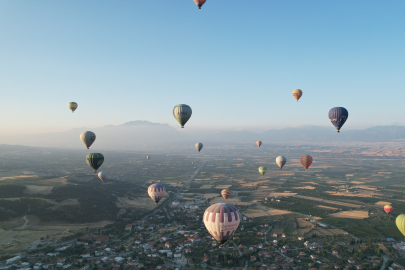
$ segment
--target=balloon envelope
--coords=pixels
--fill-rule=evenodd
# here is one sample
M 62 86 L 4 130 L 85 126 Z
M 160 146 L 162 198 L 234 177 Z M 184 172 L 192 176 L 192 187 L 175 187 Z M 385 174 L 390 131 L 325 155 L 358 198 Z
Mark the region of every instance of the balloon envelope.
M 200 152 L 203 147 L 203 144 L 201 143 L 196 143 L 195 148 Z
M 313 161 L 312 157 L 309 155 L 303 155 L 300 159 L 301 163 L 306 170 L 307 170 L 312 163 Z
M 188 105 L 184 104 L 180 104 L 176 106 L 175 106 L 173 110 L 173 114 L 175 118 L 180 124 L 183 129 L 184 127 L 184 126 L 191 116 L 192 115 L 192 111 L 190 107 Z
M 223 189 L 221 192 L 221 194 L 226 201 L 230 196 L 231 194 L 231 191 L 228 189 Z
M 73 112 L 77 109 L 78 105 L 76 102 L 71 102 L 68 104 L 68 108 Z
M 399 215 L 396 219 L 396 223 L 397 227 L 401 233 L 405 236 L 405 214 L 403 214 Z
M 149 186 L 148 191 L 149 196 L 154 200 L 157 205 L 159 201 L 160 201 L 163 196 L 165 192 L 165 188 L 163 185 L 159 184 L 153 184 Z
M 202 4 L 203 6 L 206 1 L 207 0 L 194 0 L 195 4 L 199 7 L 200 10 L 202 6 Z
M 261 141 L 257 141 L 256 143 L 259 148 L 262 144 L 262 142 Z
M 345 108 L 341 107 L 335 107 L 330 110 L 328 115 L 331 122 L 335 127 L 336 128 L 338 133 L 339 133 L 341 128 L 344 124 L 346 121 L 348 117 L 348 112 Z
M 286 163 L 287 159 L 283 156 L 279 156 L 276 158 L 276 162 L 277 164 L 280 168 L 281 170 Z
M 91 153 L 86 156 L 86 160 L 89 166 L 96 172 L 97 172 L 97 169 L 102 165 L 104 160 L 104 156 L 100 153 Z
M 218 203 L 208 207 L 204 213 L 203 218 L 204 224 L 209 233 L 221 244 L 225 243 L 233 234 L 236 230 L 240 222 L 240 215 L 239 211 L 236 207 L 231 204 L 225 203 Z
M 107 173 L 103 171 L 102 171 L 98 173 L 98 176 L 102 182 L 106 179 L 107 175 Z
M 384 206 L 384 210 L 387 214 L 388 213 L 392 212 L 393 208 L 391 205 L 386 205 Z
M 150 158 L 149 156 L 146 157 L 148 161 Z
M 302 90 L 298 89 L 294 89 L 292 93 L 294 97 L 297 101 L 298 103 L 298 101 L 302 95 Z
M 85 131 L 80 134 L 80 139 L 85 146 L 86 146 L 88 150 L 89 148 L 93 143 L 95 141 L 96 137 L 95 133 L 94 133 L 90 131 Z
M 258 168 L 260 169 L 258 169 L 260 173 L 260 174 L 264 175 L 266 173 L 267 169 L 266 167 L 262 166 L 260 167 Z

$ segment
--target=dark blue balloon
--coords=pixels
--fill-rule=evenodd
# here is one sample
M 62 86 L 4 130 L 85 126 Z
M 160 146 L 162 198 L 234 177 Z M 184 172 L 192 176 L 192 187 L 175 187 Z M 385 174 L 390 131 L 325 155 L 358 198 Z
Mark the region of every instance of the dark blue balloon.
M 346 121 L 348 117 L 348 112 L 345 108 L 341 107 L 335 107 L 330 110 L 328 115 L 330 120 L 337 130 L 337 132 L 340 132 L 340 128 L 343 126 Z

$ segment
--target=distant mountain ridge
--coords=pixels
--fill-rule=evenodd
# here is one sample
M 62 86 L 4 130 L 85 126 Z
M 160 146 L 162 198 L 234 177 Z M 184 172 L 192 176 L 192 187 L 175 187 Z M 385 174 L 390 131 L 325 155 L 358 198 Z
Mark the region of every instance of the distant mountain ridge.
M 210 131 L 204 132 L 198 131 L 192 131 L 182 132 L 166 124 L 154 123 L 147 121 L 132 121 L 119 125 L 111 125 L 95 128 L 77 128 L 64 132 L 35 135 L 6 136 L 0 137 L 0 144 L 13 144 L 42 147 L 73 148 L 84 148 L 79 139 L 80 133 L 87 130 L 94 131 L 97 137 L 91 150 L 104 149 L 131 150 L 143 148 L 160 147 L 168 146 L 172 144 L 195 144 L 196 142 L 215 143 L 250 143 L 259 140 L 274 144 L 281 143 L 332 142 L 389 142 L 401 140 L 405 140 L 405 126 L 378 126 L 369 128 L 362 130 L 343 130 L 338 135 L 333 127 L 310 126 L 292 127 L 277 130 L 271 129 L 260 133 L 256 133 L 248 131 Z

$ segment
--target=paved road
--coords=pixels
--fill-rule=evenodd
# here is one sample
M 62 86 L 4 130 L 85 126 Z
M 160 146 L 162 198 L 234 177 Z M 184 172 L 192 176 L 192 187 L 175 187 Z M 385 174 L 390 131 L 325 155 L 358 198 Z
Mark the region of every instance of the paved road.
M 181 188 L 176 191 L 176 193 L 172 193 L 171 196 L 162 203 L 155 208 L 154 211 L 148 214 L 143 217 L 145 219 L 152 215 L 154 215 L 159 212 L 162 208 L 164 208 L 177 198 L 183 190 L 189 186 L 194 179 L 195 177 L 206 164 L 208 162 L 205 160 L 200 166 L 189 179 Z
M 245 265 L 243 269 L 243 270 L 247 270 L 248 265 L 248 261 L 245 261 Z
M 388 260 L 389 258 L 385 255 L 383 255 L 383 262 L 381 267 L 380 270 L 384 270 L 385 268 L 385 264 Z

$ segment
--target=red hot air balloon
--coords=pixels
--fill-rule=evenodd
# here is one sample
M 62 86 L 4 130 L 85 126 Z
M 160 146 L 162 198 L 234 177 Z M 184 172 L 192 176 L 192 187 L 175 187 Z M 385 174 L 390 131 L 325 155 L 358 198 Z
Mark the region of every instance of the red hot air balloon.
M 195 4 L 197 5 L 200 10 L 202 6 L 202 4 L 203 6 L 206 1 L 207 0 L 194 0 Z
M 257 141 L 256 143 L 259 148 L 262 144 L 262 142 L 261 141 Z
M 309 155 L 303 155 L 300 159 L 301 162 L 304 168 L 307 170 L 312 163 L 313 161 L 312 157 Z
M 392 213 L 393 207 L 390 205 L 385 205 L 384 208 L 384 210 L 388 215 L 391 211 Z
M 230 204 L 226 203 L 217 203 L 207 208 L 204 214 L 203 218 L 204 224 L 209 233 L 221 244 L 224 244 L 231 237 L 238 227 L 241 217 L 238 209 L 234 206 Z
M 165 189 L 163 185 L 159 184 L 153 184 L 149 186 L 148 191 L 149 196 L 154 200 L 157 205 L 159 201 L 160 201 L 163 196 L 165 192 Z
M 226 201 L 230 196 L 231 194 L 231 191 L 228 189 L 223 189 L 221 192 L 221 194 Z

